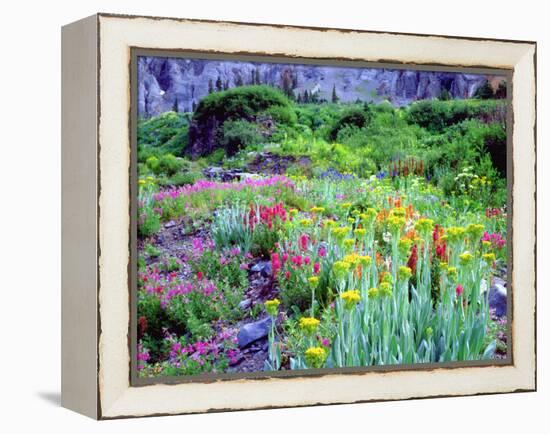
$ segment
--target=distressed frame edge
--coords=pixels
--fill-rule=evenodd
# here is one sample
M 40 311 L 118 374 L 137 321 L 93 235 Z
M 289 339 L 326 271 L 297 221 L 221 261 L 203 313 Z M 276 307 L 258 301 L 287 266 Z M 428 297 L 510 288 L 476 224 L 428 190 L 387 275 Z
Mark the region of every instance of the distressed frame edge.
M 98 291 L 98 188 L 99 184 L 98 165 L 98 128 L 99 108 L 98 43 L 99 18 L 96 14 L 61 27 L 61 62 L 62 76 L 61 81 L 62 119 L 61 128 L 62 164 L 61 189 L 62 197 L 61 216 L 62 235 L 61 304 L 62 317 L 61 330 L 61 406 L 95 419 L 100 419 L 98 376 L 98 322 L 99 318 Z M 86 306 L 81 300 L 87 300 Z
M 399 398 L 393 398 L 388 400 L 401 399 L 420 399 L 432 397 L 477 395 L 478 394 L 505 393 L 520 391 L 532 391 L 536 390 L 536 341 L 535 339 L 534 358 L 534 380 L 533 384 L 526 384 L 527 387 L 522 387 L 512 390 L 493 392 L 470 393 L 466 394 L 459 393 L 458 395 L 451 394 L 449 395 L 437 395 L 415 396 Z M 235 408 L 219 408 L 207 409 L 203 411 L 187 411 L 183 410 L 180 412 L 156 413 L 153 415 L 170 414 L 195 413 L 199 412 L 212 411 L 247 410 L 255 408 L 278 408 L 288 406 L 303 406 L 331 404 L 333 403 L 321 402 L 315 403 L 300 404 L 276 405 L 272 407 L 257 407 Z M 106 410 L 103 419 L 112 418 L 146 416 L 150 414 L 114 414 Z M 533 61 L 536 66 L 536 43 L 526 46 L 526 52 L 533 48 Z M 536 68 L 534 67 L 532 80 L 534 89 L 534 96 L 536 101 Z M 536 133 L 536 106 L 534 106 L 533 121 L 533 133 Z M 536 273 L 536 213 L 535 216 L 535 241 L 534 260 Z M 350 402 L 371 402 L 389 399 L 367 399 L 369 400 L 349 401 Z M 535 156 L 535 167 L 533 168 L 536 172 L 536 134 L 533 141 Z M 534 318 L 536 322 L 536 280 L 535 283 L 535 305 Z M 457 39 L 459 38 L 451 37 L 440 36 L 440 37 L 450 39 Z M 536 178 L 533 191 L 536 195 Z M 295 27 L 295 29 L 304 29 L 301 27 Z M 334 402 L 333 404 L 342 403 L 346 402 Z M 186 22 L 191 20 L 182 20 Z M 372 32 L 362 31 L 366 33 Z M 424 36 L 431 36 L 429 35 L 421 35 Z M 500 39 L 498 42 L 502 42 Z

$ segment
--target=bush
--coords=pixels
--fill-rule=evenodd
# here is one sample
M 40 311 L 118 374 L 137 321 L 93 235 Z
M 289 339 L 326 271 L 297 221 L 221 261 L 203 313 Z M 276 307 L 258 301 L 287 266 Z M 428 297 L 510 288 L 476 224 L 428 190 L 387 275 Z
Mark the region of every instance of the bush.
M 167 112 L 147 120 L 142 120 L 138 121 L 137 130 L 137 141 L 140 147 L 144 149 L 149 148 L 161 148 L 163 152 L 169 152 L 178 155 L 182 155 L 183 150 L 187 144 L 188 136 L 188 126 L 189 122 L 188 115 L 180 113 L 171 112 Z
M 372 113 L 368 105 L 364 104 L 363 108 L 356 108 L 350 109 L 343 113 L 334 123 L 331 127 L 328 133 L 328 138 L 333 141 L 337 139 L 339 131 L 346 127 L 351 127 L 362 128 L 368 125 L 372 117 Z
M 262 141 L 262 137 L 255 123 L 242 120 L 228 120 L 224 122 L 219 139 L 219 143 L 224 147 L 225 151 L 228 155 L 234 155 L 239 150 L 246 147 L 260 143 Z
M 200 101 L 194 114 L 192 119 L 199 124 L 206 121 L 212 117 L 216 118 L 220 124 L 229 119 L 235 120 L 244 119 L 250 120 L 258 114 L 274 106 L 291 108 L 289 100 L 282 92 L 275 88 L 269 86 L 259 85 L 243 86 L 234 88 L 220 92 L 215 92 L 207 96 Z
M 500 118 L 502 109 L 505 105 L 502 101 L 492 100 L 481 101 L 471 100 L 452 100 L 448 101 L 432 100 L 423 100 L 410 105 L 407 114 L 407 119 L 409 123 L 416 124 L 433 132 L 440 132 L 450 126 L 464 121 L 470 119 L 489 117 Z

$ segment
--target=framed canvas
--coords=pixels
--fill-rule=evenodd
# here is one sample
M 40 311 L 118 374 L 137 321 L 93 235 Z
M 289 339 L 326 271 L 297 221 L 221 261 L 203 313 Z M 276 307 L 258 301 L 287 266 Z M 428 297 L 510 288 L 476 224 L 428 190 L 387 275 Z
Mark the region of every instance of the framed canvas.
M 62 28 L 62 406 L 99 419 L 532 391 L 536 390 L 535 285 L 536 205 L 536 46 L 535 42 L 98 14 Z

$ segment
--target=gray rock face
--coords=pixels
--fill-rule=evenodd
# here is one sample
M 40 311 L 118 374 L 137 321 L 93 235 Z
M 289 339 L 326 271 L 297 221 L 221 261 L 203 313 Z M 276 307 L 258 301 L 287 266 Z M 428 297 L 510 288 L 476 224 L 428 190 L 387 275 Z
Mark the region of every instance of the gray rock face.
M 244 348 L 256 341 L 260 339 L 264 338 L 268 335 L 271 325 L 272 320 L 269 316 L 263 319 L 252 323 L 245 324 L 239 331 L 237 335 L 238 342 L 239 348 Z
M 495 314 L 499 318 L 507 314 L 507 293 L 506 288 L 502 285 L 497 283 L 490 288 L 488 296 L 489 306 L 490 308 L 495 310 Z
M 138 57 L 138 112 L 140 117 L 148 118 L 175 108 L 181 112 L 193 111 L 193 107 L 209 92 L 209 81 L 215 89 L 217 79 L 223 87 L 234 87 L 240 84 L 251 84 L 259 79 L 260 83 L 276 86 L 282 86 L 284 77 L 291 77 L 296 95 L 302 94 L 307 91 L 327 100 L 331 100 L 333 86 L 339 99 L 344 102 L 388 100 L 396 106 L 404 105 L 416 100 L 438 97 L 445 88 L 454 98 L 467 98 L 472 96 L 488 77 L 484 75 L 443 72 L 418 71 L 387 69 L 338 67 L 308 65 L 264 63 L 152 57 Z
M 260 273 L 262 277 L 267 277 L 271 276 L 272 272 L 272 266 L 270 261 L 261 261 L 256 264 L 250 269 L 253 272 L 258 272 Z

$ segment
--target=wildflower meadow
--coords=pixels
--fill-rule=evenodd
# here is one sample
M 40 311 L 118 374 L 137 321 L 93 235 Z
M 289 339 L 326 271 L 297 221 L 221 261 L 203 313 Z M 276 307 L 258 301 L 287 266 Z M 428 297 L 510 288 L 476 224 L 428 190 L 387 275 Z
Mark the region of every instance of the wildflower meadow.
M 506 142 L 505 103 L 494 80 L 469 97 L 443 96 L 395 105 L 390 99 L 339 101 L 336 83 L 325 98 L 307 96 L 299 91 L 258 82 L 212 89 L 189 110 L 180 110 L 178 105 L 158 115 L 138 120 L 138 204 L 137 367 L 140 377 L 150 377 L 415 364 L 505 359 L 509 340 L 506 314 L 507 226 Z

